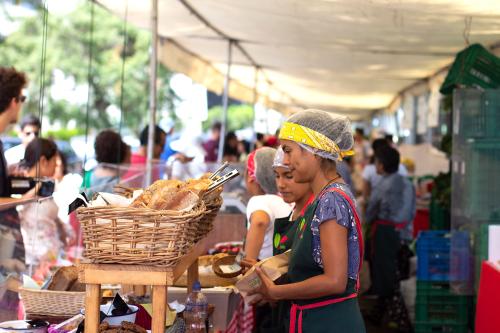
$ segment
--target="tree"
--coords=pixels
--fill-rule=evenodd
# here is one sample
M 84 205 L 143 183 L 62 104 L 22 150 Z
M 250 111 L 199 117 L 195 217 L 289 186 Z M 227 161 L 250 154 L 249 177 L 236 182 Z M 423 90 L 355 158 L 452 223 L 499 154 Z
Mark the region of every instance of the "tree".
M 86 100 L 78 102 L 73 100 L 55 99 L 50 92 L 54 84 L 54 70 L 61 70 L 65 77 L 74 79 L 77 86 L 86 88 L 90 86 L 89 121 L 90 128 L 99 129 L 118 126 L 118 120 L 108 111 L 110 106 L 123 107 L 123 124 L 138 132 L 146 123 L 149 106 L 149 60 L 150 34 L 146 31 L 140 30 L 130 25 L 127 26 L 127 42 L 124 48 L 124 22 L 98 5 L 94 5 L 94 16 L 93 37 L 90 39 L 90 2 L 86 2 L 68 15 L 63 17 L 49 14 L 45 70 L 45 113 L 51 122 L 60 122 L 64 127 L 72 118 L 83 128 L 86 118 Z M 0 41 L 0 64 L 13 66 L 27 73 L 30 81 L 29 90 L 29 100 L 26 106 L 26 112 L 37 113 L 40 96 L 40 91 L 43 20 L 43 9 L 38 8 L 36 16 L 26 18 L 18 30 Z M 171 72 L 159 64 L 158 77 L 158 110 L 173 109 L 173 102 L 175 95 L 169 86 Z M 125 80 L 122 93 L 121 88 L 122 61 L 125 57 Z M 88 78 L 90 49 L 92 52 L 92 63 L 90 81 Z
M 245 104 L 241 105 L 230 105 L 228 108 L 227 131 L 234 131 L 239 130 L 244 128 L 253 127 L 253 110 L 252 106 Z M 221 106 L 216 106 L 209 109 L 207 120 L 203 124 L 203 128 L 206 132 L 215 121 L 219 121 L 222 119 L 222 115 L 223 111 Z

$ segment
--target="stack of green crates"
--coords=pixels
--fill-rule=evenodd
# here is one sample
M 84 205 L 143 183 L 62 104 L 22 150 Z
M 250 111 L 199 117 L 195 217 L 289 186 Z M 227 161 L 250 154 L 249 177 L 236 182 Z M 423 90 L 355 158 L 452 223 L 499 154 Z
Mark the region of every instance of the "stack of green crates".
M 449 281 L 417 281 L 417 293 L 415 309 L 415 333 L 468 333 L 469 316 L 471 312 L 471 298 L 468 296 L 452 294 Z
M 457 54 L 456 58 L 440 90 L 441 93 L 445 95 L 450 94 L 454 88 L 464 86 L 468 87 L 491 88 L 495 88 L 500 87 L 500 59 L 479 44 L 473 44 Z

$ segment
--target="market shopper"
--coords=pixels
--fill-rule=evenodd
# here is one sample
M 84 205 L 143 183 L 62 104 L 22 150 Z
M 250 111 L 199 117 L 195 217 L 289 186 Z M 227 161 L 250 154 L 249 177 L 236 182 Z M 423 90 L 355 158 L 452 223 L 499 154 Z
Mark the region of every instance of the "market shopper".
M 375 164 L 378 172 L 383 178 L 371 194 L 366 213 L 366 220 L 370 227 L 370 236 L 367 242 L 367 256 L 370 260 L 372 273 L 372 283 L 371 288 L 374 294 L 378 295 L 377 306 L 370 317 L 371 321 L 380 324 L 384 314 L 388 313 L 391 326 L 395 326 L 402 332 L 411 332 L 411 326 L 407 310 L 400 289 L 400 254 L 404 249 L 404 245 L 412 239 L 411 223 L 415 214 L 415 189 L 410 181 L 398 173 L 398 169 L 400 162 L 400 156 L 397 150 L 387 145 L 376 150 L 375 157 Z
M 26 251 L 26 265 L 38 265 L 44 261 L 49 262 L 54 262 L 58 257 L 68 240 L 68 230 L 58 217 L 58 213 L 59 209 L 52 197 L 46 199 L 26 204 L 20 208 L 21 227 Z M 58 150 L 56 144 L 51 140 L 40 138 L 36 138 L 30 142 L 26 148 L 24 159 L 20 163 L 20 167 L 26 171 L 25 176 L 32 178 L 53 178 L 55 174 L 58 158 Z M 35 187 L 36 194 L 41 194 L 40 190 Z
M 213 122 L 211 129 L 210 138 L 205 142 L 202 145 L 205 151 L 205 162 L 213 163 L 217 162 L 219 145 L 220 138 L 222 125 L 220 122 Z
M 244 250 L 246 255 L 245 260 L 250 263 L 254 263 L 259 260 L 265 259 L 273 255 L 273 243 L 274 223 L 276 219 L 289 217 L 292 207 L 277 195 L 277 188 L 275 176 L 272 167 L 276 149 L 267 147 L 263 147 L 251 153 L 248 157 L 247 161 L 246 182 L 247 190 L 251 196 L 247 206 L 248 231 L 246 238 Z M 271 332 L 272 326 L 271 308 L 269 304 L 265 304 L 255 307 L 256 332 Z
M 130 163 L 130 168 L 123 177 L 123 179 L 128 187 L 144 187 L 144 180 L 139 176 L 145 174 L 145 169 L 147 161 L 147 156 L 149 133 L 149 124 L 141 131 L 139 138 L 140 146 L 137 152 L 131 154 Z M 153 160 L 158 161 L 163 151 L 166 141 L 166 134 L 162 128 L 155 124 L 153 139 Z M 152 174 L 152 182 L 160 179 L 161 172 L 162 170 L 155 168 Z
M 5 156 L 8 166 L 13 165 L 19 163 L 24 157 L 26 146 L 35 138 L 39 137 L 41 128 L 41 123 L 38 117 L 31 115 L 27 115 L 21 120 L 20 127 L 20 131 L 18 135 L 22 142 L 18 145 L 11 148 L 5 151 Z
M 25 251 L 20 228 L 20 223 L 18 214 L 15 208 L 4 209 L 0 206 L 0 246 L 3 252 L 0 264 L 0 268 L 10 271 L 20 271 L 24 270 L 24 263 Z M 4 67 L 0 67 L 0 133 L 4 133 L 8 127 L 16 123 L 23 104 L 26 98 L 22 92 L 27 83 L 27 79 L 24 73 L 20 72 L 13 68 Z M 0 197 L 9 197 L 11 194 L 11 188 L 9 178 L 7 165 L 4 155 L 3 145 L 0 141 Z
M 114 186 L 120 182 L 122 172 L 120 169 L 124 165 L 130 163 L 131 156 L 130 147 L 124 142 L 119 134 L 112 130 L 103 130 L 98 134 L 94 143 L 95 154 L 98 165 L 90 172 L 86 174 L 85 187 L 90 195 L 97 192 L 107 192 L 112 193 Z
M 256 269 L 263 282 L 257 292 L 270 301 L 290 300 L 292 304 L 286 320 L 286 330 L 290 332 L 366 332 L 359 307 L 357 297 L 359 282 L 359 274 L 363 249 L 360 221 L 357 214 L 352 193 L 337 173 L 335 162 L 347 155 L 352 155 L 353 139 L 349 119 L 318 110 L 306 110 L 292 115 L 280 130 L 280 138 L 285 155 L 284 164 L 290 168 L 294 181 L 309 184 L 316 199 L 307 209 L 294 237 L 288 271 L 289 284 L 277 285 L 261 270 Z

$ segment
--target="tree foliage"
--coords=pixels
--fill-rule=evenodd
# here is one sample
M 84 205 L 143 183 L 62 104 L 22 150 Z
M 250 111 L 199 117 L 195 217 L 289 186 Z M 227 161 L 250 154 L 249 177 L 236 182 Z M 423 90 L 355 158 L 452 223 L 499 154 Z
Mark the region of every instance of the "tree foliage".
M 46 56 L 44 113 L 52 123 L 57 122 L 64 126 L 74 119 L 80 127 L 85 126 L 87 102 L 86 98 L 79 102 L 74 100 L 56 99 L 51 93 L 51 89 L 54 84 L 56 70 L 62 71 L 65 78 L 72 78 L 78 87 L 86 89 L 90 84 L 89 117 L 89 127 L 97 129 L 117 127 L 119 117 L 113 117 L 108 108 L 113 105 L 119 109 L 123 102 L 123 125 L 140 132 L 141 127 L 146 124 L 149 105 L 149 64 L 150 34 L 146 31 L 140 30 L 130 25 L 124 27 L 124 22 L 98 5 L 94 5 L 94 22 L 92 39 L 90 34 L 91 10 L 92 3 L 88 1 L 79 6 L 75 11 L 65 16 L 48 15 L 48 32 Z M 25 18 L 18 30 L 0 41 L 0 66 L 13 66 L 27 73 L 29 80 L 29 100 L 25 107 L 25 112 L 38 114 L 38 106 L 40 97 L 42 52 L 43 10 L 38 7 L 36 16 Z M 158 110 L 171 109 L 175 96 L 169 86 L 170 73 L 163 65 L 159 65 L 158 74 Z M 125 56 L 125 65 L 123 93 L 121 89 L 122 61 Z M 90 80 L 88 80 L 89 56 L 92 51 L 92 63 Z M 125 27 L 127 32 L 127 43 L 124 42 Z
M 245 128 L 252 127 L 253 121 L 253 110 L 252 106 L 245 104 L 241 105 L 230 105 L 228 108 L 228 117 L 227 121 L 228 125 L 228 131 L 234 131 L 239 130 Z M 211 108 L 208 113 L 207 121 L 203 122 L 203 128 L 206 132 L 210 128 L 213 123 L 222 119 L 222 115 L 223 111 L 221 106 L 216 106 Z

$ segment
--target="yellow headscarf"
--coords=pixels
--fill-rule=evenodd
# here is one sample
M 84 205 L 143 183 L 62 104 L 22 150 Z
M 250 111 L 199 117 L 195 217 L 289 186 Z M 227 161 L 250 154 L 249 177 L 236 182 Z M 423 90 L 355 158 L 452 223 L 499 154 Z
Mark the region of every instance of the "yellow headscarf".
M 354 150 L 341 151 L 340 147 L 332 140 L 323 134 L 301 125 L 289 122 L 285 122 L 282 127 L 279 134 L 279 139 L 289 140 L 315 148 L 339 157 L 336 159 L 340 161 L 345 157 L 354 155 Z

